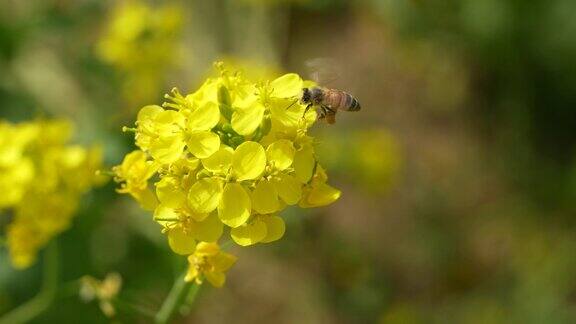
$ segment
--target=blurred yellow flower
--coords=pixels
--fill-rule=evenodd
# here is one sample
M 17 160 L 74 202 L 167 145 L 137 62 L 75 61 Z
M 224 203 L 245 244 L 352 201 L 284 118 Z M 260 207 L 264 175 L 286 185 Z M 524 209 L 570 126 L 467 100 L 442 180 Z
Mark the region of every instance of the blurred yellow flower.
M 163 83 L 166 72 L 175 65 L 178 59 L 179 41 L 179 36 L 183 23 L 183 8 L 176 2 L 154 6 L 149 5 L 145 1 L 131 0 L 119 2 L 112 10 L 109 21 L 96 47 L 96 52 L 101 59 L 116 68 L 122 75 L 124 96 L 130 105 L 140 105 L 155 99 L 155 94 Z
M 365 190 L 380 193 L 384 192 L 392 187 L 400 177 L 404 162 L 402 148 L 396 137 L 385 128 L 371 128 L 362 130 L 344 131 L 332 135 L 333 141 L 324 142 L 317 148 L 320 153 L 331 157 L 327 162 L 328 167 L 334 169 L 352 182 L 360 186 Z
M 72 133 L 72 124 L 63 120 L 55 120 L 16 124 L 0 121 L 0 189 L 4 193 L 0 199 L 0 210 L 12 217 L 6 229 L 7 243 L 12 264 L 18 268 L 25 268 L 31 265 L 36 258 L 37 251 L 55 236 L 69 227 L 81 196 L 86 191 L 101 180 L 95 173 L 100 167 L 102 157 L 100 149 L 96 147 L 88 149 L 78 146 L 67 144 Z
M 107 317 L 113 317 L 116 313 L 113 303 L 114 298 L 118 295 L 122 286 L 122 277 L 117 273 L 111 273 L 106 276 L 104 280 L 99 280 L 91 276 L 85 276 L 80 279 L 80 298 L 86 302 L 90 302 L 94 300 L 98 300 L 100 308 Z
M 327 205 L 339 198 L 340 192 L 326 184 L 327 177 L 314 152 L 313 138 L 307 135 L 307 130 L 315 122 L 315 115 L 312 111 L 304 116 L 305 106 L 297 101 L 305 82 L 296 74 L 290 73 L 270 81 L 254 83 L 237 71 L 230 71 L 221 63 L 216 63 L 220 76 L 208 79 L 196 92 L 184 95 L 175 89 L 166 98 L 170 100 L 161 106 L 145 106 L 139 111 L 135 129 L 135 142 L 140 150 L 128 154 L 121 165 L 113 168 L 121 185 L 119 192 L 130 194 L 144 206 L 155 206 L 154 219 L 162 226 L 172 250 L 179 255 L 195 255 L 200 247 L 210 243 L 216 244 L 226 228 L 230 228 L 230 238 L 240 246 L 277 241 L 285 234 L 285 224 L 280 214 L 287 206 L 315 207 Z M 149 190 L 149 182 L 153 183 L 156 192 Z

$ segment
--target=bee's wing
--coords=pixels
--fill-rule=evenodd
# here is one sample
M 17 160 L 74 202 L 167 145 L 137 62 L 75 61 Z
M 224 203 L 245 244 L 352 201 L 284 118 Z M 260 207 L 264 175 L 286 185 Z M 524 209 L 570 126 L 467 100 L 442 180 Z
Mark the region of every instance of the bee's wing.
M 320 85 L 327 85 L 332 82 L 338 79 L 342 76 L 342 66 L 336 59 L 327 57 L 320 57 L 312 59 L 306 61 L 305 64 L 309 72 L 310 77 L 312 80 Z

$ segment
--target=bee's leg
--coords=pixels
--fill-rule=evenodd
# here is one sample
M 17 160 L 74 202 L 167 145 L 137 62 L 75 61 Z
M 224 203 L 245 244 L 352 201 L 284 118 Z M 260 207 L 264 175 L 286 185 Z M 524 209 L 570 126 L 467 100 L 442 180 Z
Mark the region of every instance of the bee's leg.
M 334 124 L 336 120 L 335 119 L 336 114 L 333 112 L 329 112 L 331 113 L 328 113 L 325 117 L 327 123 L 330 124 Z
M 304 118 L 306 114 L 313 105 L 312 104 L 308 104 L 305 109 L 304 114 L 303 112 L 302 118 Z
M 321 120 L 325 118 L 327 114 L 327 111 L 325 107 L 323 106 L 319 106 L 316 108 L 317 116 L 317 120 Z

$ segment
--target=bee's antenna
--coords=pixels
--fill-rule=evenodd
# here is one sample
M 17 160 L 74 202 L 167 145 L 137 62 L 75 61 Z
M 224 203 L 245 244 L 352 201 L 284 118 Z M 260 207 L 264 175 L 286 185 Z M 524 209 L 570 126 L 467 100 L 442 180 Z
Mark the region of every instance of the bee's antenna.
M 298 100 L 297 98 L 296 100 L 291 103 L 290 105 L 285 108 L 285 110 L 286 110 L 293 106 Z

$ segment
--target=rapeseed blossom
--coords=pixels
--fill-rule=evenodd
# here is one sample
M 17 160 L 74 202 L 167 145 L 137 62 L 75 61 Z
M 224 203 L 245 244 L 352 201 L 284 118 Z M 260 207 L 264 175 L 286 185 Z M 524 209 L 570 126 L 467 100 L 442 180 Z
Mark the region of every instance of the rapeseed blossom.
M 185 280 L 201 282 L 204 277 L 216 287 L 224 283 L 224 273 L 235 261 L 234 257 L 219 250 L 218 243 L 226 229 L 235 244 L 245 246 L 276 241 L 284 235 L 285 225 L 280 213 L 289 206 L 308 208 L 328 205 L 339 198 L 341 192 L 327 184 L 327 175 L 317 160 L 314 149 L 314 139 L 306 133 L 317 117 L 312 110 L 304 116 L 305 106 L 298 101 L 302 88 L 311 84 L 292 72 L 270 81 L 254 83 L 239 72 L 230 71 L 221 63 L 216 63 L 221 75 L 206 80 L 197 91 L 183 96 L 176 88 L 166 97 L 168 101 L 161 106 L 151 105 L 143 107 L 138 114 L 135 127 L 124 130 L 134 132 L 138 149 L 125 156 L 123 163 L 113 169 L 120 186 L 119 192 L 131 195 L 145 208 L 154 210 L 154 219 L 162 226 L 170 247 L 177 254 L 189 256 L 190 270 Z
M 0 212 L 10 218 L 5 230 L 7 244 L 12 264 L 17 268 L 26 268 L 34 262 L 38 250 L 54 237 L 69 227 L 81 195 L 100 179 L 94 174 L 101 164 L 101 151 L 97 148 L 86 149 L 80 146 L 67 144 L 72 133 L 72 125 L 68 122 L 61 119 L 51 121 L 40 121 L 17 124 L 0 121 L 0 189 L 3 193 L 0 197 Z
M 101 311 L 108 317 L 112 317 L 117 313 L 113 303 L 119 293 L 122 286 L 122 277 L 117 273 L 109 273 L 102 281 L 91 276 L 83 276 L 80 280 L 80 298 L 87 303 L 97 299 Z
M 226 281 L 225 273 L 236 261 L 236 257 L 230 254 L 221 251 L 217 243 L 212 243 L 200 242 L 197 246 L 193 254 L 188 257 L 188 259 L 190 266 L 185 277 L 186 281 L 194 281 L 198 284 L 202 284 L 204 278 L 208 280 L 214 287 L 222 287 Z
M 176 65 L 180 48 L 179 36 L 183 25 L 183 14 L 184 10 L 180 4 L 174 2 L 153 6 L 144 1 L 136 0 L 118 2 L 112 9 L 110 18 L 96 47 L 96 52 L 101 59 L 115 68 L 122 76 L 122 92 L 129 105 L 140 105 L 156 98 L 154 92 L 161 86 L 167 72 Z

